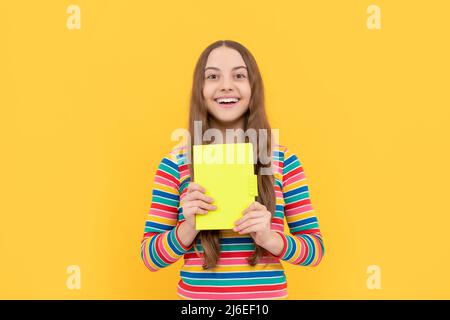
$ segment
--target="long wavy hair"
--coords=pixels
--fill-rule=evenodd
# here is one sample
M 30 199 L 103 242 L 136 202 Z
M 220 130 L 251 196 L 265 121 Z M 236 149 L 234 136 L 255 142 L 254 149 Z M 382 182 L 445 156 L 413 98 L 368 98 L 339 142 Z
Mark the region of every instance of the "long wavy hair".
M 245 119 L 244 124 L 244 132 L 251 128 L 256 130 L 258 134 L 262 128 L 267 134 L 267 139 L 260 140 L 259 133 L 256 138 L 249 139 L 249 135 L 244 135 L 245 142 L 251 142 L 257 155 L 257 160 L 254 167 L 258 182 L 258 195 L 256 200 L 264 205 L 273 215 L 275 210 L 275 197 L 273 172 L 270 169 L 269 174 L 260 174 L 262 168 L 271 166 L 272 161 L 268 164 L 264 164 L 261 160 L 259 146 L 263 144 L 263 149 L 267 152 L 266 157 L 272 157 L 272 135 L 265 109 L 264 87 L 261 75 L 255 59 L 248 49 L 241 44 L 237 42 L 229 40 L 219 40 L 209 45 L 201 54 L 194 69 L 192 90 L 190 100 L 190 104 L 189 121 L 188 125 L 190 134 L 190 146 L 187 151 L 189 159 L 192 159 L 194 140 L 194 121 L 201 121 L 202 135 L 207 129 L 211 128 L 210 121 L 211 116 L 207 110 L 207 106 L 203 94 L 205 75 L 204 71 L 208 57 L 212 50 L 221 46 L 229 47 L 238 51 L 241 55 L 245 63 L 248 70 L 248 76 L 251 88 L 251 94 L 248 109 L 244 115 Z M 202 230 L 198 234 L 194 241 L 194 247 L 198 255 L 201 255 L 198 251 L 196 246 L 198 238 L 200 238 L 204 253 L 203 269 L 207 269 L 214 268 L 217 264 L 220 254 L 220 230 Z M 255 250 L 247 259 L 249 264 L 253 266 L 268 252 L 265 249 L 255 244 Z M 192 161 L 189 161 L 188 167 L 190 171 L 191 181 L 195 181 L 194 172 Z M 265 141 L 268 141 L 264 147 Z

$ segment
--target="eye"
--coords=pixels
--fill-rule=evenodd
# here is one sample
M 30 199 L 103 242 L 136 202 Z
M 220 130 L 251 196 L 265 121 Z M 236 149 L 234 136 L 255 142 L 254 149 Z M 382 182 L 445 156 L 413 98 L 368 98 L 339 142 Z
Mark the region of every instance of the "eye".
M 213 79 L 210 77 L 215 77 L 218 75 L 214 74 L 211 74 L 205 78 L 209 79 Z
M 236 77 L 241 78 L 246 78 L 246 75 L 242 73 L 240 73 L 236 75 L 238 76 Z M 238 77 L 241 76 L 243 77 Z

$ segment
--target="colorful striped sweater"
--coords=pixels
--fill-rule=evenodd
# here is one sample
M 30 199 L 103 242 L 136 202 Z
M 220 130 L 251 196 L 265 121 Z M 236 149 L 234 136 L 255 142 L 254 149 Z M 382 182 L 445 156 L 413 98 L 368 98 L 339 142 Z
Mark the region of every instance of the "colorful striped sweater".
M 317 218 L 311 203 L 306 177 L 299 158 L 284 146 L 276 145 L 273 152 L 274 184 L 276 199 L 276 207 L 271 228 L 282 236 L 284 246 L 280 256 L 267 255 L 254 266 L 250 266 L 246 260 L 254 251 L 254 243 L 250 235 L 240 235 L 232 230 L 222 230 L 220 236 L 220 256 L 216 267 L 209 270 L 202 270 L 203 258 L 198 256 L 192 244 L 186 247 L 181 242 L 177 233 L 179 225 L 185 221 L 179 203 L 186 193 L 190 177 L 186 159 L 186 146 L 176 145 L 161 161 L 154 177 L 151 203 L 140 249 L 142 261 L 149 270 L 155 271 L 168 266 L 184 256 L 184 263 L 181 269 L 177 292 L 180 299 L 280 299 L 287 297 L 287 284 L 284 270 L 281 261 L 302 266 L 317 266 L 324 255 L 324 246 Z M 199 254 L 204 253 L 201 244 L 199 239 L 196 244 Z M 284 222 L 285 218 L 290 232 L 284 232 Z

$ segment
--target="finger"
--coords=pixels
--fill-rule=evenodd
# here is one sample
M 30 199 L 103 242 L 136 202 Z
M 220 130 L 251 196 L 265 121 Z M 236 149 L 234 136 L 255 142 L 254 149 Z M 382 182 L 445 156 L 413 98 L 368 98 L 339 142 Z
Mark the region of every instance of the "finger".
M 192 207 L 190 207 L 186 209 L 187 211 L 187 215 L 193 215 L 197 214 L 204 215 L 209 213 L 209 211 L 196 206 Z
M 214 201 L 211 197 L 205 195 L 205 194 L 198 190 L 193 190 L 195 191 L 188 192 L 184 195 L 180 202 L 182 203 L 186 203 L 185 202 L 199 199 L 204 201 L 206 202 L 210 202 L 210 203 Z
M 256 201 L 252 202 L 254 203 L 249 204 L 251 205 L 246 209 L 244 210 L 243 214 L 245 214 L 249 212 L 249 211 L 266 210 L 266 207 L 260 203 Z
M 257 201 L 253 202 L 243 211 L 243 214 L 245 214 L 256 209 L 256 202 Z
M 246 214 L 241 218 L 235 222 L 236 225 L 240 225 L 241 224 L 249 219 L 255 218 L 259 218 L 264 216 L 264 211 L 251 211 Z
M 188 190 L 187 192 L 189 193 L 195 191 L 201 191 L 199 192 L 205 193 L 205 189 L 203 187 L 198 184 L 194 182 L 190 182 L 188 185 L 187 190 Z
M 216 206 L 205 202 L 201 200 L 193 200 L 195 201 L 190 201 L 185 203 L 185 207 L 187 208 L 194 207 L 199 207 L 203 209 L 213 211 L 211 210 L 216 210 L 217 207 Z
M 192 200 L 200 200 L 204 201 L 208 203 L 212 203 L 213 201 L 214 200 L 210 197 L 204 194 L 197 190 L 192 192 L 189 195 L 189 199 Z
M 248 234 L 248 233 L 260 231 L 264 229 L 264 223 L 258 223 L 241 230 L 237 233 L 242 234 Z
M 244 230 L 249 227 L 258 224 L 263 224 L 267 221 L 263 218 L 259 218 L 257 219 L 251 219 L 246 221 L 240 225 L 233 228 L 234 231 L 239 231 Z

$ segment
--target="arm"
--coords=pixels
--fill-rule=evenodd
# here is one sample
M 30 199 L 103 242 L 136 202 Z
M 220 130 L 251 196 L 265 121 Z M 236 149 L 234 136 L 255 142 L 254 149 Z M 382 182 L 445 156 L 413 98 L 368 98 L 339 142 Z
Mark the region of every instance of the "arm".
M 305 174 L 298 158 L 295 154 L 291 154 L 286 147 L 284 154 L 284 160 L 282 190 L 285 203 L 285 216 L 289 227 L 290 233 L 276 231 L 283 241 L 283 248 L 281 252 L 277 257 L 292 264 L 304 266 L 317 266 L 320 262 L 325 253 L 323 241 L 319 226 L 318 221 L 311 203 L 310 196 Z
M 156 271 L 169 265 L 177 261 L 186 252 L 192 247 L 192 243 L 188 245 L 195 237 L 194 233 L 190 229 L 183 226 L 185 219 L 178 220 L 178 214 L 180 210 L 179 203 L 180 195 L 179 191 L 180 183 L 180 173 L 176 158 L 170 155 L 163 158 L 160 163 L 156 172 L 153 183 L 151 206 L 146 223 L 143 237 L 140 248 L 141 258 L 147 268 L 151 271 Z

